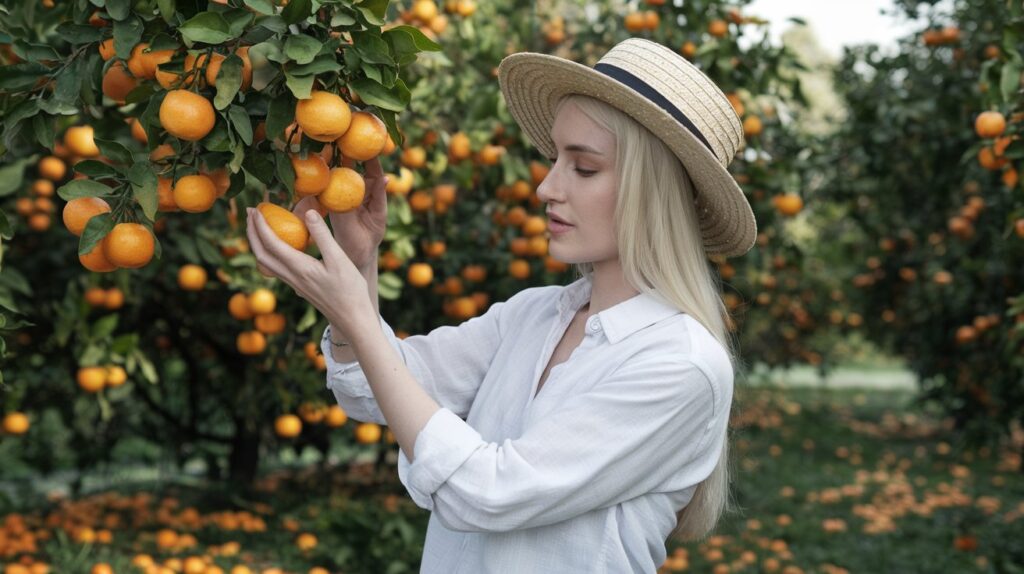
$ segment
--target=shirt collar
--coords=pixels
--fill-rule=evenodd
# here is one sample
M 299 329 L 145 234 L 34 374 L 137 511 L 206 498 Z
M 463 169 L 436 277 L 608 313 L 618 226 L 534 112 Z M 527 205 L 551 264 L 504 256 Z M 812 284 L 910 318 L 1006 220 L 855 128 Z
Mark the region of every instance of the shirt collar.
M 656 293 L 642 292 L 632 297 L 596 314 L 608 339 L 613 344 L 650 325 L 681 312 L 664 298 Z M 582 277 L 562 289 L 557 306 L 561 314 L 574 314 L 589 300 L 592 289 L 592 280 L 588 277 Z

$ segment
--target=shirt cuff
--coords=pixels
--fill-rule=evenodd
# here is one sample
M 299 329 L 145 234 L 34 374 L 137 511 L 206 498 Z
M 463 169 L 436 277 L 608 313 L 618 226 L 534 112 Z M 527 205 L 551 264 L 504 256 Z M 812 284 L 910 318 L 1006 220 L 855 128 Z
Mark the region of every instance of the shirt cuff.
M 367 380 L 362 374 L 358 360 L 343 362 L 336 361 L 333 357 L 332 351 L 334 347 L 330 341 L 331 327 L 329 323 L 324 332 L 320 345 L 321 351 L 324 356 L 327 373 L 327 388 L 333 390 L 337 388 L 346 395 L 360 397 L 374 397 Z M 399 354 L 404 359 L 401 348 L 401 341 L 380 314 L 378 314 L 379 324 L 386 337 Z
M 414 449 L 415 460 L 411 463 L 400 448 L 398 469 L 399 479 L 408 490 L 413 501 L 422 508 L 432 511 L 434 506 L 432 496 L 436 491 L 475 451 L 486 446 L 481 434 L 452 411 L 442 407 L 430 418 L 415 440 Z

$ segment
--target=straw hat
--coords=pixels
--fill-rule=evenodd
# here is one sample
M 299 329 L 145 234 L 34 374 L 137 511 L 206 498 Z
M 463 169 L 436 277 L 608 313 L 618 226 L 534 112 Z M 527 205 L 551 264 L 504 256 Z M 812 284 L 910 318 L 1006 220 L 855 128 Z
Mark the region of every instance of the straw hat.
M 705 74 L 679 54 L 658 43 L 640 38 L 630 38 L 619 43 L 609 50 L 593 68 L 568 60 L 543 53 L 521 52 L 504 57 L 498 68 L 498 79 L 510 113 L 531 142 L 547 157 L 557 156 L 557 150 L 550 136 L 558 100 L 566 94 L 582 94 L 604 101 L 631 116 L 664 142 L 682 162 L 695 187 L 695 197 L 705 249 L 708 255 L 737 256 L 747 252 L 756 240 L 757 229 L 752 210 L 743 192 L 726 168 L 745 142 L 742 124 L 727 97 Z

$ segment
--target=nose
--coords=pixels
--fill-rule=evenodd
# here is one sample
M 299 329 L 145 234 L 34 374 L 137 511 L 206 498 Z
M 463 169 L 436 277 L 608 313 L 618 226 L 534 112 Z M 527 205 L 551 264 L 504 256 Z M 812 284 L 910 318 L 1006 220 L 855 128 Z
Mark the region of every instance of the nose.
M 561 194 L 557 191 L 558 185 L 554 182 L 556 174 L 555 164 L 552 164 L 547 174 L 538 186 L 536 190 L 537 195 L 540 200 L 545 203 L 550 203 L 555 200 L 561 200 Z

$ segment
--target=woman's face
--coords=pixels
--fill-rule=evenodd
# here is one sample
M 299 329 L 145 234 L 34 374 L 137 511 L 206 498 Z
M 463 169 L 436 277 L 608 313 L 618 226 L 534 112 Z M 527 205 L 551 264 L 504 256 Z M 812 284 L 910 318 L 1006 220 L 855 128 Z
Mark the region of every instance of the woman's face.
M 552 164 L 551 170 L 537 189 L 538 198 L 547 204 L 549 232 L 549 252 L 555 259 L 567 263 L 599 262 L 619 257 L 614 229 L 614 213 L 618 184 L 616 169 L 616 144 L 614 135 L 597 124 L 587 116 L 573 103 L 567 103 L 559 110 L 551 132 L 558 156 L 550 159 Z M 566 232 L 557 233 L 552 220 L 552 214 L 572 225 Z

